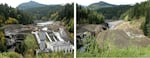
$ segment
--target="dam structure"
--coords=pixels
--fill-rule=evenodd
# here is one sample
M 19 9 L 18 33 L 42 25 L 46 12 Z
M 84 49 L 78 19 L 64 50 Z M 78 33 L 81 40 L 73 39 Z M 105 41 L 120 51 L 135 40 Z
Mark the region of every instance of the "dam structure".
M 63 28 L 59 27 L 57 31 L 51 30 L 53 29 L 48 29 L 48 26 L 54 23 L 52 22 L 44 22 L 42 23 L 37 23 L 37 27 L 36 30 L 32 31 L 32 33 L 35 37 L 37 41 L 39 48 L 37 51 L 37 53 L 42 52 L 56 52 L 63 51 L 65 53 L 72 53 L 74 49 L 74 46 L 69 42 L 71 41 L 67 40 L 65 40 L 65 37 L 68 39 L 70 38 L 68 37 L 66 32 L 65 32 Z

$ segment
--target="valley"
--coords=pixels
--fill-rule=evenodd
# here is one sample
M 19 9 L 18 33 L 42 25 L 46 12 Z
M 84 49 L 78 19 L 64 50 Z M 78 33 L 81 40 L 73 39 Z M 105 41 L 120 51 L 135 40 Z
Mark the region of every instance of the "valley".
M 149 26 L 147 22 L 145 21 L 146 19 L 149 23 L 149 15 L 147 14 L 150 14 L 149 11 L 149 3 L 150 1 L 146 1 L 138 4 L 138 3 L 134 5 L 115 5 L 104 2 L 100 2 L 94 3 L 86 8 L 91 10 L 91 12 L 96 12 L 99 14 L 103 14 L 101 15 L 105 18 L 101 18 L 104 22 L 100 23 L 95 23 L 95 21 L 93 20 L 92 22 L 93 17 L 91 18 L 87 18 L 85 17 L 87 16 L 80 16 L 82 17 L 76 20 L 78 20 L 80 21 L 80 23 L 78 23 L 77 28 L 77 57 L 149 57 L 150 55 L 150 53 L 148 52 L 150 45 L 150 39 L 148 35 L 149 33 Z M 92 20 L 90 22 L 88 22 L 84 23 L 84 19 L 86 18 L 87 20 Z M 82 24 L 81 22 L 80 20 L 83 20 Z M 147 12 L 148 12 L 148 13 L 144 13 Z M 100 18 L 98 19 L 100 20 Z M 144 5 L 146 6 L 143 6 Z M 93 6 L 95 7 L 92 7 Z M 145 25 L 146 24 L 148 25 Z
M 47 58 L 51 57 L 53 58 L 57 57 L 62 58 L 72 58 L 73 56 L 75 47 L 74 46 L 74 26 L 73 7 L 74 4 L 72 3 L 67 3 L 62 5 L 60 4 L 52 5 L 42 4 L 39 2 L 33 1 L 29 1 L 27 2 L 23 2 L 16 7 L 17 8 L 12 7 L 5 3 L 6 4 L 1 3 L 0 6 L 0 48 L 0 58 Z

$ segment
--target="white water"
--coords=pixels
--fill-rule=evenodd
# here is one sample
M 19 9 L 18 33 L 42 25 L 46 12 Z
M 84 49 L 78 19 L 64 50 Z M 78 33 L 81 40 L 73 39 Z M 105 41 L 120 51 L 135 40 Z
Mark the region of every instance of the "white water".
M 59 33 L 57 32 L 53 32 L 56 37 L 61 41 L 64 41 L 61 37 Z

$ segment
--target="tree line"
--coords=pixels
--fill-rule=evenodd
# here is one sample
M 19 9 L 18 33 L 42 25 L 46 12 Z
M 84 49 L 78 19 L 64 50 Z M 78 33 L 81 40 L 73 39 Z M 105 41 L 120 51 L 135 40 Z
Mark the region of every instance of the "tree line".
M 49 17 L 48 15 L 49 19 L 49 20 L 60 21 L 64 23 L 67 28 L 69 32 L 73 33 L 74 31 L 74 4 L 73 3 L 71 4 L 67 4 L 63 6 L 60 10 L 61 11 L 52 12 L 54 13 L 49 13 Z
M 121 14 L 125 12 L 130 8 L 133 6 L 127 5 L 118 5 L 120 6 L 116 6 L 110 7 L 100 8 L 94 11 L 98 11 L 96 12 L 101 13 L 105 16 L 105 19 L 111 19 L 116 20 L 120 19 Z
M 143 30 L 144 34 L 145 35 L 149 37 L 150 37 L 150 0 L 147 0 L 147 1 L 139 3 L 136 3 L 133 7 L 129 9 L 124 13 L 121 15 L 121 19 L 122 18 L 129 21 L 138 20 L 143 17 L 146 19 L 141 19 L 145 21 L 143 23 L 142 21 L 141 28 Z
M 99 24 L 104 23 L 104 16 L 100 13 L 95 12 L 97 11 L 90 10 L 90 9 L 77 4 L 77 24 Z
M 23 24 L 29 24 L 33 22 L 32 20 L 33 20 L 31 16 L 31 15 L 24 13 L 21 11 L 17 9 L 7 5 L 8 4 L 0 4 L 0 24 L 1 26 L 7 24 L 18 24 L 16 23 Z

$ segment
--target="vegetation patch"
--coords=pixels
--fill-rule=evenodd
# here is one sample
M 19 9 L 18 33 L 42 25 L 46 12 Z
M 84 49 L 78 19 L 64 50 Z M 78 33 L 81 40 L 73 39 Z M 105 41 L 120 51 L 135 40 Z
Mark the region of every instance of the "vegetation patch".
M 105 42 L 104 43 L 104 47 L 103 48 L 99 48 L 99 46 L 96 41 L 94 37 L 93 36 L 87 37 L 85 42 L 83 43 L 88 43 L 91 44 L 86 47 L 86 51 L 84 52 L 77 51 L 77 57 L 81 58 L 88 57 L 149 57 L 150 55 L 150 50 L 149 52 L 150 46 L 145 47 L 133 46 L 128 47 L 124 48 L 119 48 L 114 45 L 113 44 L 113 43 L 109 43 L 112 41 L 109 40 Z M 85 45 L 87 44 L 83 44 Z M 111 44 L 111 46 L 109 45 Z

